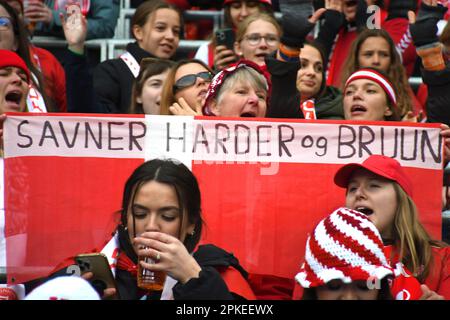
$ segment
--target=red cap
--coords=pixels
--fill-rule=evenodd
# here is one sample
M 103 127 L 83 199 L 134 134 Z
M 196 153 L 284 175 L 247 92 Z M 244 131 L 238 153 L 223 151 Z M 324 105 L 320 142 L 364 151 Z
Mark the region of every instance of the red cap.
M 373 173 L 398 183 L 407 194 L 412 198 L 413 190 L 412 184 L 408 176 L 407 176 L 399 162 L 392 158 L 381 155 L 371 155 L 364 161 L 361 164 L 355 163 L 348 164 L 340 168 L 336 173 L 334 179 L 335 184 L 343 188 L 347 188 L 350 177 L 356 169 L 363 168 Z
M 254 0 L 254 1 L 266 4 L 270 6 L 272 5 L 272 1 L 270 0 Z M 224 3 L 224 5 L 229 4 L 233 2 L 243 1 L 241 0 L 225 0 Z
M 30 74 L 29 70 L 24 61 L 21 57 L 14 52 L 9 50 L 0 50 L 0 68 L 9 67 L 16 67 L 21 69 L 26 72 L 28 83 L 30 80 Z

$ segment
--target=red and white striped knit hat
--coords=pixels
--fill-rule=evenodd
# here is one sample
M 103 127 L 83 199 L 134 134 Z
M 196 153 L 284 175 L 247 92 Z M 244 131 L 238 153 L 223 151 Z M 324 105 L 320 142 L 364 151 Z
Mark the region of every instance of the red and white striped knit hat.
M 311 288 L 321 286 L 332 280 L 340 280 L 345 283 L 361 280 L 376 279 L 380 280 L 390 275 L 394 277 L 394 270 L 389 265 L 383 251 L 383 245 L 381 237 L 377 229 L 365 215 L 357 211 L 346 208 L 339 208 L 319 223 L 307 241 L 305 253 L 305 261 L 295 278 L 303 288 Z
M 393 106 L 397 106 L 397 101 L 395 92 L 393 87 L 390 81 L 384 76 L 380 73 L 373 69 L 359 69 L 359 70 L 351 74 L 347 80 L 345 84 L 344 91 L 351 82 L 360 79 L 366 79 L 371 80 L 377 83 L 386 93 L 390 101 L 392 102 Z

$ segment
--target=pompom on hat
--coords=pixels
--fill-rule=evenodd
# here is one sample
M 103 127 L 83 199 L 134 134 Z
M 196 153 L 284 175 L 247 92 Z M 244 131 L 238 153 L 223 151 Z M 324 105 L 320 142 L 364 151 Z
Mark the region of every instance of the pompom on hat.
M 363 213 L 346 208 L 339 208 L 324 219 L 317 225 L 312 235 L 308 237 L 305 253 L 305 261 L 295 279 L 303 288 L 312 288 L 324 285 L 333 280 L 340 280 L 345 283 L 361 280 L 366 281 L 370 279 L 382 279 L 388 276 L 394 277 L 395 270 L 389 266 L 383 250 L 383 242 L 377 229 Z
M 9 50 L 0 50 L 0 69 L 6 67 L 16 67 L 23 70 L 26 73 L 28 82 L 30 81 L 30 73 L 28 68 L 23 59 L 18 55 L 14 52 Z
M 254 0 L 257 2 L 269 5 L 270 6 L 272 5 L 272 1 L 270 0 Z M 224 1 L 224 5 L 225 5 L 235 2 L 240 2 L 237 0 L 226 0 Z
M 33 290 L 30 294 L 25 297 L 25 300 L 100 300 L 100 297 L 93 287 L 87 281 L 80 277 L 74 276 L 64 276 L 51 279 Z
M 364 68 L 356 71 L 350 75 L 345 84 L 344 92 L 348 85 L 352 82 L 359 79 L 367 79 L 376 82 L 384 90 L 394 107 L 398 106 L 397 105 L 397 101 L 395 92 L 392 83 L 384 76 L 380 73 L 373 69 L 364 69 Z
M 387 179 L 397 182 L 404 191 L 412 198 L 413 192 L 413 188 L 411 180 L 409 178 L 398 161 L 389 157 L 381 155 L 371 155 L 360 164 L 358 163 L 350 163 L 340 168 L 335 174 L 334 181 L 336 185 L 343 188 L 347 188 L 349 180 L 356 169 L 362 168 Z
M 237 62 L 223 69 L 215 75 L 210 84 L 207 91 L 203 108 L 202 109 L 203 114 L 209 116 L 215 116 L 215 114 L 211 111 L 210 106 L 211 101 L 215 99 L 217 95 L 225 81 L 229 76 L 233 74 L 241 68 L 248 67 L 256 70 L 259 74 L 263 75 L 267 83 L 267 96 L 266 101 L 268 106 L 269 102 L 271 93 L 271 84 L 270 75 L 257 64 L 249 60 L 242 59 Z

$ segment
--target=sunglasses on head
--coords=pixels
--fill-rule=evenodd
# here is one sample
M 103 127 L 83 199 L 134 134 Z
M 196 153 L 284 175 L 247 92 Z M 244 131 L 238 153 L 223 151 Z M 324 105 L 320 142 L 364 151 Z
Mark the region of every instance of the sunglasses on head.
M 206 71 L 202 72 L 200 72 L 196 74 L 189 74 L 182 77 L 176 81 L 173 87 L 173 91 L 175 92 L 182 89 L 189 87 L 195 84 L 197 77 L 204 80 L 205 82 L 209 82 L 211 81 L 213 76 L 210 72 Z

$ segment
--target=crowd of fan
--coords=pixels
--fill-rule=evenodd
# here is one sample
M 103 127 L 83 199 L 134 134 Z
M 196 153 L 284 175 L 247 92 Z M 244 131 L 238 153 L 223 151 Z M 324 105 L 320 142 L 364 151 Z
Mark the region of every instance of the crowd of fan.
M 87 54 L 86 40 L 113 37 L 121 7 L 118 0 L 40 1 L 0 0 L 0 120 L 4 121 L 6 112 L 136 113 L 158 115 L 203 115 L 207 116 L 372 121 L 432 122 L 441 124 L 445 164 L 450 160 L 450 27 L 447 23 L 447 5 L 435 0 L 386 1 L 370 0 L 248 0 L 199 1 L 167 0 L 130 1 L 136 9 L 130 23 L 130 33 L 133 37 L 120 57 L 93 65 Z M 196 180 L 186 168 L 168 161 L 146 163 L 131 176 L 124 192 L 124 202 L 142 198 L 148 205 L 146 213 L 128 212 L 129 202 L 124 208 L 122 223 L 117 232 L 123 263 L 129 266 L 116 273 L 117 288 L 99 294 L 109 298 L 118 294 L 124 299 L 156 298 L 136 288 L 132 270 L 137 264 L 137 254 L 155 257 L 161 262 L 145 268 L 165 270 L 174 280 L 168 297 L 178 299 L 284 298 L 325 299 L 401 299 L 405 292 L 418 299 L 450 299 L 450 253 L 446 244 L 432 239 L 419 222 L 411 193 L 409 179 L 395 160 L 377 155 L 369 157 L 362 165 L 346 165 L 335 175 L 335 184 L 347 189 L 345 205 L 320 222 L 308 240 L 304 264 L 296 278 L 298 286 L 283 289 L 272 295 L 263 290 L 283 285 L 272 280 L 249 281 L 244 270 L 231 282 L 200 258 L 201 254 L 191 254 L 200 237 L 202 220 L 199 212 L 187 212 L 187 225 L 180 224 L 176 232 L 171 231 L 170 222 L 181 218 L 185 213 L 169 213 L 156 235 L 147 231 L 152 203 L 145 200 L 144 191 L 155 192 L 154 198 L 171 200 L 172 194 L 154 190 L 154 185 L 173 184 L 184 195 L 199 192 Z M 222 10 L 224 18 L 223 26 L 217 30 L 210 21 L 183 22 L 183 10 Z M 68 47 L 55 55 L 31 42 L 32 35 L 53 36 L 65 39 Z M 182 54 L 177 50 L 181 39 L 209 41 L 194 53 Z M 383 279 L 381 289 L 367 290 L 366 282 L 373 276 Z M 159 177 L 167 175 L 176 180 L 189 176 L 189 185 L 181 186 Z M 422 85 L 413 88 L 408 80 L 413 76 L 422 78 Z M 223 258 L 228 268 L 242 269 L 236 261 L 230 262 Z M 447 207 L 448 191 L 443 189 L 443 210 Z M 223 254 L 218 247 L 202 255 Z M 179 206 L 191 201 L 182 197 L 178 201 Z M 341 234 L 343 229 L 350 230 L 351 238 Z M 141 228 L 141 236 L 136 238 L 136 228 Z M 344 239 L 339 247 L 333 239 Z M 153 248 L 143 250 L 136 243 Z M 364 259 L 355 259 L 364 250 Z M 136 178 L 139 173 L 149 178 Z M 196 240 L 186 245 L 196 234 Z

